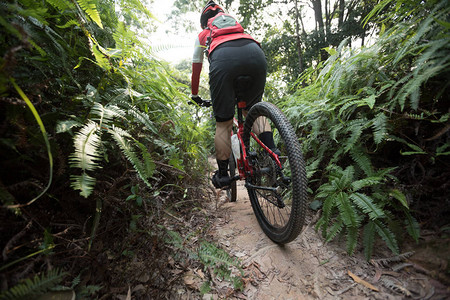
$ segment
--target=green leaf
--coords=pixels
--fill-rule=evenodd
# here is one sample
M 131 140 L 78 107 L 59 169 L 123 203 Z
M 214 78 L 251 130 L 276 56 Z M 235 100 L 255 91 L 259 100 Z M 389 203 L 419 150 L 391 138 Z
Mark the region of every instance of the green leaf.
M 101 141 L 98 124 L 90 120 L 89 120 L 85 126 L 81 128 L 79 132 L 75 135 L 74 140 L 74 144 L 75 150 L 70 157 L 70 166 L 73 167 L 80 168 L 87 171 L 92 171 L 100 167 L 98 163 L 103 159 L 99 153 Z
M 350 155 L 351 157 L 356 163 L 359 168 L 361 168 L 367 176 L 371 177 L 373 173 L 373 169 L 371 160 L 369 156 L 363 148 L 362 146 L 358 145 L 359 146 L 354 146 L 350 151 Z
M 376 95 L 374 94 L 362 100 L 368 105 L 370 109 L 373 109 L 374 106 L 376 101 Z
M 40 276 L 36 274 L 33 279 L 28 278 L 24 280 L 25 281 L 14 286 L 8 290 L 0 294 L 0 299 L 34 299 L 38 296 L 48 291 L 59 284 L 68 273 L 63 272 L 58 269 L 54 269 L 44 273 Z
M 405 208 L 409 209 L 409 205 L 408 205 L 406 197 L 400 190 L 396 189 L 392 189 L 391 191 L 390 189 L 389 196 L 390 196 L 398 200 Z
M 98 12 L 97 7 L 98 5 L 96 0 L 76 0 L 79 5 L 86 13 L 99 27 L 103 29 L 103 26 L 101 20 L 99 10 Z
M 26 95 L 23 91 L 17 84 L 14 78 L 10 77 L 10 81 L 17 92 L 21 97 L 27 105 L 29 109 L 32 113 L 39 127 L 47 149 L 47 153 L 49 161 L 49 180 L 47 186 L 43 189 L 39 195 L 35 197 L 26 204 L 28 205 L 34 202 L 47 192 L 52 182 L 53 174 L 53 158 L 47 132 L 46 131 L 44 124 L 39 114 L 33 104 Z
M 375 240 L 375 224 L 371 221 L 369 221 L 364 227 L 363 236 L 364 254 L 367 261 L 369 261 L 371 257 L 373 252 L 373 248 Z
M 384 178 L 378 177 L 368 177 L 363 179 L 362 179 L 351 183 L 352 190 L 355 192 L 363 188 L 377 185 L 381 183 L 383 179 Z
M 419 241 L 420 233 L 420 226 L 416 219 L 408 212 L 407 211 L 405 215 L 406 217 L 405 222 L 407 230 L 410 236 L 417 242 Z
M 152 187 L 148 180 L 153 174 L 155 167 L 151 157 L 146 148 L 140 143 L 136 140 L 126 131 L 121 128 L 117 127 L 113 125 L 109 132 L 117 143 L 126 157 L 132 164 L 134 168 L 138 173 L 139 177 L 145 182 L 147 186 Z M 130 143 L 130 140 L 133 140 L 140 148 L 142 152 L 143 162 L 140 161 L 135 152 L 133 147 Z
M 316 211 L 320 209 L 322 206 L 323 202 L 319 200 L 315 200 L 311 202 L 309 206 L 311 209 Z
M 45 0 L 54 7 L 61 11 L 63 11 L 67 9 L 73 9 L 75 8 L 73 4 L 73 3 L 68 0 Z
M 450 28 L 450 22 L 448 22 L 435 18 L 433 18 L 435 21 L 446 29 L 449 30 Z
M 357 227 L 358 225 L 357 217 L 355 208 L 351 205 L 351 203 L 347 194 L 343 192 L 339 192 L 336 197 L 337 204 L 340 214 L 341 217 L 344 223 L 347 227 Z
M 372 198 L 364 194 L 359 193 L 355 193 L 350 195 L 350 199 L 352 199 L 355 204 L 365 213 L 368 214 L 370 219 L 373 220 L 380 218 L 384 218 L 386 216 L 385 215 L 382 208 L 381 208 L 376 204 Z
M 372 123 L 374 140 L 377 145 L 381 143 L 387 136 L 387 125 L 388 119 L 385 115 L 385 114 L 381 112 L 372 120 L 373 124 Z
M 71 186 L 74 190 L 78 190 L 80 191 L 80 195 L 86 198 L 88 198 L 92 192 L 94 188 L 96 182 L 95 178 L 90 176 L 85 172 L 83 172 L 82 175 L 71 175 Z
M 357 245 L 358 237 L 358 228 L 356 227 L 348 227 L 347 230 L 347 253 L 350 255 L 352 255 Z
M 393 253 L 398 255 L 399 253 L 399 249 L 395 235 L 387 228 L 385 224 L 378 220 L 374 220 L 373 222 L 375 226 L 376 231 L 379 235 L 386 243 L 389 248 Z
M 337 51 L 333 48 L 329 47 L 326 47 L 322 49 L 324 50 L 331 56 L 337 54 Z
M 445 152 L 443 151 L 450 147 L 450 143 L 448 142 L 436 148 L 436 154 L 437 156 L 444 155 L 449 155 L 450 153 L 450 151 Z
M 62 29 L 67 28 L 73 26 L 74 26 L 74 25 L 79 27 L 80 26 L 78 22 L 75 20 L 70 20 L 63 25 L 56 25 L 57 27 Z
M 400 151 L 400 154 L 406 156 L 411 155 L 426 154 L 426 152 L 420 151 L 421 152 L 411 151 L 404 151 L 406 152 Z
M 338 218 L 330 228 L 327 232 L 326 236 L 325 237 L 327 243 L 334 239 L 341 231 L 344 226 L 344 225 L 341 218 Z
M 80 122 L 71 120 L 67 120 L 63 121 L 59 121 L 56 126 L 56 133 L 62 133 L 67 132 L 72 130 L 72 128 L 80 127 L 82 125 Z

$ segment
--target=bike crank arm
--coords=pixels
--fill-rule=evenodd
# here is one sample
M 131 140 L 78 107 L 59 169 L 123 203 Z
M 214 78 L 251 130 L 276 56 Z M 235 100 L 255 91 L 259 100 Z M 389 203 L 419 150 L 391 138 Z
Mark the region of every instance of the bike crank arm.
M 245 187 L 247 188 L 254 189 L 264 190 L 271 191 L 277 193 L 277 188 L 271 187 L 256 186 L 250 183 L 245 183 Z
M 270 187 L 256 186 L 248 182 L 244 184 L 247 189 L 264 190 L 273 192 L 275 194 L 273 195 L 276 199 L 276 202 L 270 199 L 268 199 L 266 198 L 267 201 L 280 208 L 284 208 L 285 206 L 284 202 L 283 201 L 279 196 L 279 192 L 278 188 Z

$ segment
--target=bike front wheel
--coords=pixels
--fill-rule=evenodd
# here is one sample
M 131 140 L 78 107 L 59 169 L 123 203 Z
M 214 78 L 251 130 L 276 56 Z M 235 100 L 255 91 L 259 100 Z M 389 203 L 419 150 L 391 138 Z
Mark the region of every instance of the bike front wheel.
M 290 123 L 281 111 L 273 104 L 266 102 L 258 102 L 249 111 L 244 124 L 243 140 L 253 171 L 246 181 L 246 185 L 253 210 L 262 229 L 269 238 L 277 243 L 283 244 L 294 240 L 300 233 L 303 226 L 306 212 L 307 192 L 305 165 L 298 140 Z M 273 133 L 275 145 L 279 153 L 279 159 L 282 164 L 282 169 L 278 166 L 272 156 L 251 137 L 252 128 L 259 127 L 258 131 L 266 131 L 269 127 Z

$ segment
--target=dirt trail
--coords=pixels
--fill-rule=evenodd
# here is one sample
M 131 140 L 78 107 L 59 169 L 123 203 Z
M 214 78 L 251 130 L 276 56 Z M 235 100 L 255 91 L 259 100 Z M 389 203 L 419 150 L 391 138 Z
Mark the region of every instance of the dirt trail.
M 409 296 L 415 299 L 443 299 L 447 296 L 438 293 L 446 288 L 425 275 L 416 273 L 410 268 L 405 267 L 395 272 L 384 266 L 376 268 L 365 260 L 360 254 L 350 257 L 345 252 L 345 244 L 331 243 L 324 245 L 323 241 L 314 229 L 315 216 L 310 215 L 303 232 L 296 240 L 282 247 L 271 242 L 261 230 L 253 213 L 247 192 L 243 186 L 242 182 L 238 182 L 238 201 L 231 204 L 226 197 L 226 193 L 222 191 L 214 206 L 219 217 L 213 227 L 213 234 L 217 237 L 218 243 L 230 253 L 242 261 L 249 280 L 241 294 L 235 295 L 235 299 L 403 299 Z M 213 295 L 206 295 L 205 299 L 213 298 L 218 299 Z M 372 290 L 368 284 L 373 283 Z M 351 278 L 352 274 L 358 277 Z M 400 260 L 397 264 L 405 262 Z M 358 278 L 363 280 L 358 283 Z M 388 288 L 391 282 L 392 286 Z

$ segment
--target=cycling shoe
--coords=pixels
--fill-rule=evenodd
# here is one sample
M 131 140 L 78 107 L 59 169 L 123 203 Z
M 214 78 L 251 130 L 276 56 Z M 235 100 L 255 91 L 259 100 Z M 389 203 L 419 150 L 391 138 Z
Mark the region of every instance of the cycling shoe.
M 220 176 L 219 171 L 217 170 L 212 177 L 212 182 L 215 188 L 222 188 L 229 187 L 231 184 L 231 179 L 229 175 L 228 174 L 225 176 Z

